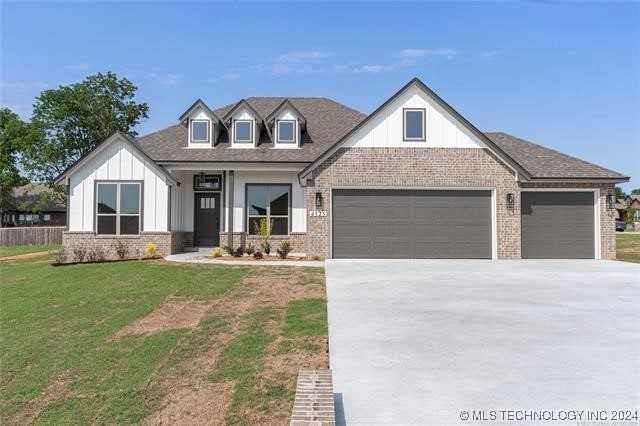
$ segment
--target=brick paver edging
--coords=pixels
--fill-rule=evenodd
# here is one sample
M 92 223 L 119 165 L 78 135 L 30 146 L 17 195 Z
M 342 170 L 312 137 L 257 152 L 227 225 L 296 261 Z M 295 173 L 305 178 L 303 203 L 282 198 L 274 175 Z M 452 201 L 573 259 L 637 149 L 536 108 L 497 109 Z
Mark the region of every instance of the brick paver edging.
M 298 378 L 295 398 L 290 426 L 335 426 L 335 411 L 331 370 L 300 370 Z

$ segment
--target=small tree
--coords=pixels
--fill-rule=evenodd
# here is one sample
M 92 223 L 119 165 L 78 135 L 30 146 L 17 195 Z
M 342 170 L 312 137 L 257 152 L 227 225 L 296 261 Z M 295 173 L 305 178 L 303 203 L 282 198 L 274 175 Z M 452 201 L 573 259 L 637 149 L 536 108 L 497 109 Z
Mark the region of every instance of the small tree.
M 614 191 L 614 195 L 617 201 L 619 199 L 624 199 L 626 196 L 625 192 L 623 191 L 621 187 L 617 186 L 615 186 Z
M 627 213 L 627 223 L 631 224 L 634 222 L 637 209 L 636 209 L 632 207 L 627 207 L 626 211 Z
M 630 194 L 635 195 L 640 195 L 640 188 L 635 188 L 637 189 L 633 189 Z
M 254 224 L 256 227 L 256 232 L 261 242 L 260 245 L 262 251 L 266 254 L 270 253 L 271 246 L 269 242 L 273 226 L 273 220 L 269 221 L 267 218 L 263 218 L 258 221 L 254 222 Z

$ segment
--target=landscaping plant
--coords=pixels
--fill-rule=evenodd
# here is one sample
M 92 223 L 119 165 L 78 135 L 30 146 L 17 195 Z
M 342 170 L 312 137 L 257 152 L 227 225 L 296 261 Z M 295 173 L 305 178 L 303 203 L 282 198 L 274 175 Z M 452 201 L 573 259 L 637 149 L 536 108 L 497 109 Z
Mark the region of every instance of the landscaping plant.
M 154 243 L 150 242 L 149 242 L 145 245 L 144 252 L 146 257 L 154 257 L 156 253 L 157 247 Z
M 253 223 L 256 225 L 256 233 L 261 242 L 260 246 L 263 252 L 268 255 L 270 253 L 271 247 L 269 240 L 272 231 L 273 225 L 273 221 L 269 221 L 267 218 L 263 218 L 258 221 Z
M 223 254 L 222 250 L 221 248 L 217 248 L 213 250 L 212 249 L 211 256 L 214 258 L 218 258 L 222 256 Z
M 244 253 L 244 251 L 242 247 L 239 247 L 233 251 L 232 255 L 235 257 L 242 257 Z
M 286 259 L 288 255 L 292 250 L 293 249 L 289 241 L 283 241 L 277 251 L 278 256 L 282 259 Z
M 101 246 L 94 246 L 92 249 L 92 256 L 94 260 L 95 261 L 99 262 L 103 262 L 105 260 L 106 256 L 104 251 Z
M 255 247 L 253 244 L 249 243 L 246 247 L 245 249 L 245 253 L 250 256 L 251 255 L 255 252 Z
M 67 253 L 64 247 L 61 248 L 53 251 L 48 252 L 53 256 L 54 262 L 54 264 L 59 265 L 65 263 L 67 258 Z
M 229 245 L 224 245 L 222 248 L 226 254 L 231 255 L 233 254 L 233 248 Z
M 116 239 L 115 244 L 115 251 L 118 258 L 122 260 L 126 258 L 128 251 L 127 243 L 124 241 L 120 239 Z
M 261 251 L 255 251 L 253 254 L 253 258 L 257 260 L 262 259 L 265 257 Z
M 74 261 L 79 263 L 83 262 L 87 253 L 87 251 L 86 247 L 82 246 L 77 246 L 73 248 Z

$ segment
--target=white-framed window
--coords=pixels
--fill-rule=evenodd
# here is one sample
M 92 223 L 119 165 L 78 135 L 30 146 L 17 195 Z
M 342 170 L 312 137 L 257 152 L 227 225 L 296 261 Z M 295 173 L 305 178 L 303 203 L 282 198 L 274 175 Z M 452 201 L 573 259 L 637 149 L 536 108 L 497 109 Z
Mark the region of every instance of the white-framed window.
M 426 110 L 423 108 L 403 108 L 403 141 L 425 141 L 426 126 L 425 121 Z
M 43 216 L 43 220 L 46 222 L 50 222 L 51 220 L 51 215 L 49 214 L 44 214 Z
M 234 120 L 234 143 L 253 143 L 253 120 Z
M 194 119 L 190 121 L 190 129 L 191 143 L 197 144 L 210 142 L 210 121 L 203 119 Z
M 246 184 L 246 216 L 247 224 L 246 228 L 248 231 L 249 235 L 256 235 L 261 220 L 266 219 L 271 225 L 271 235 L 289 235 L 290 215 L 291 186 L 287 184 Z
M 296 143 L 297 124 L 296 120 L 278 120 L 276 126 L 276 137 L 277 143 Z
M 141 183 L 137 182 L 98 182 L 96 185 L 96 233 L 99 235 L 136 235 L 140 233 L 141 217 Z

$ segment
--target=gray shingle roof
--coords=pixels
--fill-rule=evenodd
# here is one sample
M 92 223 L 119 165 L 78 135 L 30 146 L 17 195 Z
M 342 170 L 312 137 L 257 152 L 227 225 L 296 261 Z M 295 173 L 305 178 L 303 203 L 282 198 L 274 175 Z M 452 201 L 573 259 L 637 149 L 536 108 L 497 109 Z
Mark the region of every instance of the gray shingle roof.
M 502 132 L 490 132 L 484 134 L 526 170 L 532 178 L 549 179 L 553 178 L 566 179 L 621 179 L 625 180 L 629 178 L 622 174 L 588 162 L 510 135 Z
M 261 132 L 257 149 L 231 149 L 226 131 L 221 134 L 214 149 L 187 149 L 187 128 L 179 124 L 139 138 L 138 142 L 142 149 L 153 159 L 160 162 L 190 161 L 199 162 L 209 161 L 232 162 L 310 162 L 314 160 L 362 120 L 365 115 L 346 106 L 326 98 L 251 97 L 246 100 L 263 119 L 268 116 L 287 98 L 305 117 L 307 121 L 306 130 L 303 134 L 300 149 L 269 149 L 274 146 L 265 131 Z M 221 118 L 236 104 L 230 104 L 213 111 Z

